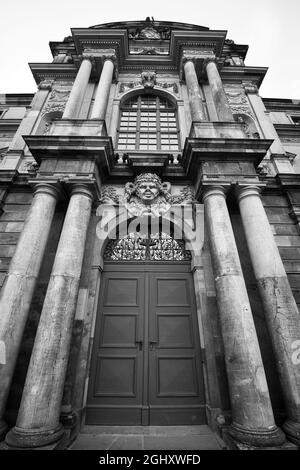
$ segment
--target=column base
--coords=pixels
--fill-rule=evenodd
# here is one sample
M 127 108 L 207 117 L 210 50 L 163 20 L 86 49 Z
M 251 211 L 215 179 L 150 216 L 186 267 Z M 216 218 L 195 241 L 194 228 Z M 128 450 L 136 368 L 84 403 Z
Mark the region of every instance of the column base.
M 260 430 L 251 430 L 240 426 L 234 423 L 229 427 L 228 431 L 232 438 L 239 442 L 240 442 L 249 446 L 258 447 L 269 447 L 282 445 L 285 441 L 285 435 L 276 425 L 270 429 Z
M 77 424 L 78 420 L 78 415 L 72 410 L 70 411 L 62 411 L 60 415 L 60 420 L 64 427 L 65 428 L 69 429 L 74 427 Z
M 285 432 L 286 436 L 290 441 L 298 446 L 300 446 L 300 423 L 292 420 L 287 419 L 282 426 L 283 431 Z
M 28 448 L 43 447 L 53 443 L 61 439 L 65 432 L 63 426 L 60 424 L 56 429 L 52 430 L 32 429 L 28 429 L 20 428 L 16 426 L 10 430 L 6 437 L 5 442 L 9 447 L 18 448 Z
M 0 420 L 0 442 L 4 439 L 8 431 L 9 427 L 5 421 L 4 420 Z

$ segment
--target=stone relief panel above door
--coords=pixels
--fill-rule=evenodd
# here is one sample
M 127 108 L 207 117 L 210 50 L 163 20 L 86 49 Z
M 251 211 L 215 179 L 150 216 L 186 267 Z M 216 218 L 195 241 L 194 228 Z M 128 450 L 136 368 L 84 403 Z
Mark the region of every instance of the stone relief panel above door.
M 162 182 L 159 176 L 153 173 L 142 173 L 136 177 L 134 181 L 126 183 L 122 192 L 118 191 L 116 187 L 105 185 L 102 187 L 101 202 L 104 204 L 125 205 L 130 215 L 138 217 L 148 215 L 158 217 L 169 211 L 172 205 L 183 205 L 195 203 L 193 192 L 191 187 L 183 187 L 175 194 L 171 194 L 171 184 L 167 182 Z

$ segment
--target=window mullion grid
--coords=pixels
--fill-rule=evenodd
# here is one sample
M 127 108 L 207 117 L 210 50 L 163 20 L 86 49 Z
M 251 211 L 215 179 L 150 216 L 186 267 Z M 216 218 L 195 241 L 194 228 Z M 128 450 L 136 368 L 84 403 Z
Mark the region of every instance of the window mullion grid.
M 140 146 L 140 135 L 141 117 L 141 96 L 138 97 L 137 109 L 137 113 L 136 128 L 136 143 L 135 147 L 137 151 L 138 150 Z
M 160 150 L 161 150 L 161 137 L 160 120 L 160 104 L 159 97 L 157 97 L 157 102 L 156 100 L 157 105 L 156 114 L 156 126 L 157 144 L 157 149 Z

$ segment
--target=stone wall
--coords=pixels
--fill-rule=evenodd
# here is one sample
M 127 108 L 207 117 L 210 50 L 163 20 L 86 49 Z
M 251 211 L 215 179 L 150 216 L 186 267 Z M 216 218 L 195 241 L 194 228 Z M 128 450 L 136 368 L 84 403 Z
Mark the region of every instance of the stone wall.
M 0 217 L 0 287 L 2 287 L 9 265 L 11 259 L 15 251 L 16 245 L 23 227 L 26 216 L 32 200 L 32 193 L 30 188 L 21 190 L 13 189 L 6 197 L 2 209 L 3 211 Z
M 287 273 L 288 277 L 298 308 L 300 307 L 300 238 L 299 229 L 292 217 L 289 214 L 291 209 L 290 208 L 289 203 L 285 195 L 279 193 L 277 194 L 264 195 L 263 201 L 268 218 L 274 233 L 275 239 Z

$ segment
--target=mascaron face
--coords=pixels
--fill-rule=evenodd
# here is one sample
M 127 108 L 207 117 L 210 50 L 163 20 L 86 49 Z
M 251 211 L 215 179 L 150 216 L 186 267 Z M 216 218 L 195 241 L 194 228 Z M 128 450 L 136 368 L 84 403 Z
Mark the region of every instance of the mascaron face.
M 136 190 L 136 193 L 139 198 L 143 200 L 144 203 L 148 204 L 150 203 L 158 196 L 159 192 L 159 188 L 155 183 L 149 182 L 145 182 L 139 184 Z

